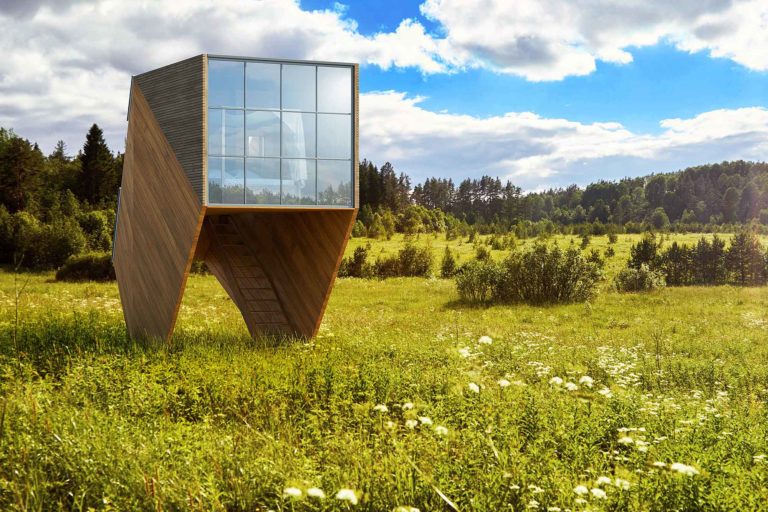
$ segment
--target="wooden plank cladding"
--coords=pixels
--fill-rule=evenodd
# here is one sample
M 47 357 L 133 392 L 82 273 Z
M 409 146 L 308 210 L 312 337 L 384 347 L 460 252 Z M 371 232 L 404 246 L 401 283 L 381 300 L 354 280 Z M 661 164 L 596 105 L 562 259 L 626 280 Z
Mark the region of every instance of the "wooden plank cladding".
M 134 80 L 140 87 L 158 123 L 175 154 L 193 190 L 203 203 L 204 194 L 203 158 L 204 140 L 203 118 L 204 78 L 204 56 L 201 55 L 136 76 Z
M 131 105 L 117 231 L 114 264 L 128 331 L 133 337 L 152 337 L 168 339 L 173 328 L 197 241 L 203 214 L 201 202 L 192 189 L 183 170 L 142 92 L 138 83 L 134 82 L 131 92 Z

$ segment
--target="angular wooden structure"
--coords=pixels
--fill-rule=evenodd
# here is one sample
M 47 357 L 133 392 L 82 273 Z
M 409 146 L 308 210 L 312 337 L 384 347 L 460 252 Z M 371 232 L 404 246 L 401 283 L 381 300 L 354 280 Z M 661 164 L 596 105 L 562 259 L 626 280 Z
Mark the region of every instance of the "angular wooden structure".
M 131 85 L 125 158 L 116 227 L 113 259 L 128 332 L 135 337 L 171 338 L 192 260 L 203 260 L 238 307 L 252 336 L 275 334 L 310 338 L 317 333 L 358 208 L 358 66 L 354 64 L 269 60 L 202 55 L 134 77 Z

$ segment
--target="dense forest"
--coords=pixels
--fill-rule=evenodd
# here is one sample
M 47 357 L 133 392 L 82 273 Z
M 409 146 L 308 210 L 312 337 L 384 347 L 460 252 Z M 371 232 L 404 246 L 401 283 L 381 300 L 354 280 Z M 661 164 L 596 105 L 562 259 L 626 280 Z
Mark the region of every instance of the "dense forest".
M 395 233 L 445 232 L 448 238 L 475 232 L 487 233 L 514 232 L 519 238 L 557 232 L 569 233 L 640 232 L 648 230 L 731 231 L 743 223 L 768 224 L 768 164 L 737 161 L 688 168 L 679 172 L 593 183 L 582 189 L 574 184 L 566 188 L 526 194 L 515 184 L 488 176 L 464 180 L 456 185 L 451 179 L 431 178 L 413 186 L 410 177 L 387 162 L 380 167 L 364 159 L 360 164 L 360 211 L 353 235 L 385 238 Z M 82 148 L 73 156 L 68 154 L 66 145 L 60 141 L 50 155 L 43 154 L 38 145 L 15 134 L 12 130 L 0 128 L 0 264 L 21 264 L 26 267 L 57 268 L 71 255 L 110 251 L 118 189 L 122 171 L 123 154 L 113 152 L 105 142 L 101 128 L 94 124 L 86 135 Z

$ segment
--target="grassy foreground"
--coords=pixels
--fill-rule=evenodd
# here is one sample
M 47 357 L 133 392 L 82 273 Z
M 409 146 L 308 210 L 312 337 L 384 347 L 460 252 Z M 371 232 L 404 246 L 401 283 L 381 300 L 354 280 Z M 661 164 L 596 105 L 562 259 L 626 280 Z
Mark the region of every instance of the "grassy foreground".
M 51 284 L 49 274 L 33 275 L 20 301 L 18 334 L 14 343 L 14 279 L 0 273 L 0 510 L 180 510 L 391 510 L 401 507 L 442 510 L 768 510 L 768 288 L 677 288 L 650 295 L 621 295 L 604 291 L 594 303 L 541 308 L 522 306 L 475 309 L 459 305 L 452 282 L 437 279 L 339 280 L 333 293 L 319 337 L 310 343 L 289 342 L 277 347 L 249 339 L 238 312 L 212 276 L 191 276 L 172 347 L 127 341 L 115 284 Z

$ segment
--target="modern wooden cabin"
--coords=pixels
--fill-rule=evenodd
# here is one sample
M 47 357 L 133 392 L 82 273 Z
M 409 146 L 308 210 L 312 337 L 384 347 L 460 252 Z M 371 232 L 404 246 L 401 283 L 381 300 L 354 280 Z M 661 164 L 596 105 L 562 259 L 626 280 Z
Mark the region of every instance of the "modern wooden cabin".
M 113 260 L 127 327 L 131 336 L 170 339 L 190 269 L 194 259 L 203 260 L 240 310 L 251 335 L 286 335 L 310 338 L 317 333 L 358 208 L 358 65 L 352 64 L 201 55 L 133 77 L 130 94 L 125 158 L 116 226 Z

